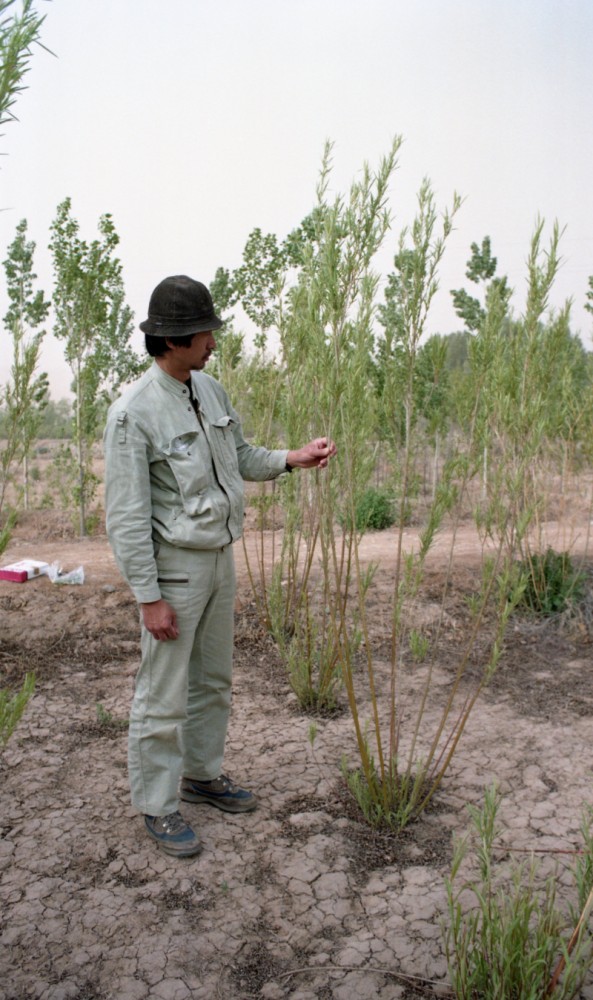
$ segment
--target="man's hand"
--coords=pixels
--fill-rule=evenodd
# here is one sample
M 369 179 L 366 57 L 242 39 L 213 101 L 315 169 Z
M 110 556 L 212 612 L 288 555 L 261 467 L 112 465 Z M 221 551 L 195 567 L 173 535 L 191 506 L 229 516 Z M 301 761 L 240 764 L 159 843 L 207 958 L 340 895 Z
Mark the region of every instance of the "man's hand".
M 164 641 L 176 639 L 179 635 L 176 612 L 162 597 L 159 601 L 141 604 L 141 609 L 144 626 L 156 640 Z
M 337 450 L 333 441 L 330 441 L 326 438 L 318 438 L 310 442 L 298 450 L 289 451 L 287 457 L 287 464 L 292 467 L 305 468 L 325 468 L 328 464 L 329 460 L 335 455 Z

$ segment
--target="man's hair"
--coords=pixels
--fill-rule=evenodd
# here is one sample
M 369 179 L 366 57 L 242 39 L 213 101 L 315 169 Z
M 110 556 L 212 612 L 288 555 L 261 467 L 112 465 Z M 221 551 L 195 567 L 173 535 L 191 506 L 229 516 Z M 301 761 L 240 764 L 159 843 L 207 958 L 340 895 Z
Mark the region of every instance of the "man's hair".
M 182 346 L 189 347 L 193 339 L 194 334 L 187 336 L 175 336 L 167 337 L 145 334 L 145 345 L 147 353 L 152 357 L 161 357 L 171 350 L 169 344 L 176 346 Z

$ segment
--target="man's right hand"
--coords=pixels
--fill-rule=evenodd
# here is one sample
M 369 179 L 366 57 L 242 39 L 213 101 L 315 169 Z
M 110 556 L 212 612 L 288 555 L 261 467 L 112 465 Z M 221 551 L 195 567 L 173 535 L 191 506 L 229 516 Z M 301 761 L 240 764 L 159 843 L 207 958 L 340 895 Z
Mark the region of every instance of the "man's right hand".
M 158 601 L 141 604 L 141 609 L 144 626 L 156 640 L 164 641 L 176 639 L 179 635 L 176 612 L 162 597 Z

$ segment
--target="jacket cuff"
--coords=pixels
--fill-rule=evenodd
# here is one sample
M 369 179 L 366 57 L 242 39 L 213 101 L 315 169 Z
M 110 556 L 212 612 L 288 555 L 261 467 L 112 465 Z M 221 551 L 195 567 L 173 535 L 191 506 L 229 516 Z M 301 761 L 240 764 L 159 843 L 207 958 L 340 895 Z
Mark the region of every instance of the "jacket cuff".
M 161 595 L 159 587 L 155 584 L 154 586 L 148 587 L 131 588 L 135 598 L 138 604 L 152 603 L 161 599 Z
M 288 449 L 286 450 L 276 450 L 272 453 L 278 457 L 278 464 L 279 466 L 277 476 L 293 470 L 287 468 L 287 463 Z

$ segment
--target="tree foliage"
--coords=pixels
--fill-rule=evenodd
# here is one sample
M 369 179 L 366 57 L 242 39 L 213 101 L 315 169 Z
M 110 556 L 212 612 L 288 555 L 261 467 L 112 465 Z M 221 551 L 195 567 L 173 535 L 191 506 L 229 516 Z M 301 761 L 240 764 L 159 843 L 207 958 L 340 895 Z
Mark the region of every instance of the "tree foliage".
M 36 13 L 34 0 L 22 0 L 20 12 L 15 14 L 11 9 L 17 5 L 17 0 L 0 0 L 0 127 L 16 119 L 13 109 L 19 94 L 25 89 L 23 80 L 29 69 L 31 54 L 31 48 L 35 43 L 39 44 L 40 30 L 46 16 Z
M 22 487 L 26 508 L 28 504 L 28 463 L 33 442 L 37 435 L 48 396 L 48 382 L 46 373 L 38 373 L 39 354 L 45 331 L 37 329 L 47 316 L 50 306 L 42 290 L 34 290 L 36 275 L 33 270 L 35 243 L 27 240 L 27 222 L 23 219 L 17 227 L 16 235 L 8 250 L 8 254 L 4 264 L 9 307 L 4 317 L 4 325 L 7 336 L 12 340 L 12 363 L 10 377 L 0 396 L 5 412 L 4 431 L 6 442 L 0 461 L 0 512 L 3 505 L 6 487 L 11 476 L 11 467 L 16 461 L 23 466 Z
M 466 277 L 475 284 L 485 289 L 496 288 L 501 299 L 510 298 L 506 277 L 496 278 L 497 258 L 492 255 L 490 236 L 485 236 L 480 247 L 476 242 L 471 244 L 471 256 L 467 264 Z M 480 302 L 480 299 L 472 296 L 464 289 L 458 289 L 451 292 L 456 313 L 464 322 L 466 329 L 471 332 L 477 332 L 484 323 L 486 316 L 486 306 Z
M 451 212 L 444 215 L 442 235 L 436 236 L 437 215 L 433 193 L 429 181 L 423 180 L 418 196 L 418 213 L 411 228 L 402 231 L 394 261 L 394 271 L 388 275 L 383 304 L 378 307 L 378 317 L 384 332 L 377 345 L 378 384 L 386 434 L 395 443 L 410 446 L 412 432 L 420 417 L 425 417 L 434 432 L 446 421 L 447 397 L 446 344 L 436 336 L 422 345 L 421 341 L 430 307 L 437 290 L 437 272 L 451 228 L 453 217 L 460 205 L 460 199 L 455 195 Z
M 589 276 L 588 283 L 589 287 L 586 296 L 587 300 L 584 307 L 588 312 L 593 314 L 593 276 Z

